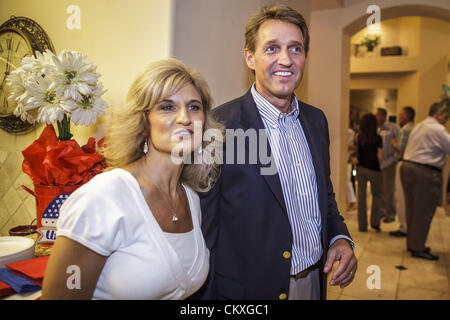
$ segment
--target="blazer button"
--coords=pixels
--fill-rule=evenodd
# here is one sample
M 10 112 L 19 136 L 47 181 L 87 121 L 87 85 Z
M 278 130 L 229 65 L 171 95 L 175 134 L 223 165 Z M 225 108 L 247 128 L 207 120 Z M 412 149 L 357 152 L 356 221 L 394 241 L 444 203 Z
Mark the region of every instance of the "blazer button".
M 289 251 L 285 251 L 283 252 L 283 256 L 285 259 L 289 259 L 291 257 L 291 253 Z
M 283 293 L 279 295 L 279 299 L 281 300 L 285 300 L 287 297 L 288 296 L 284 293 Z

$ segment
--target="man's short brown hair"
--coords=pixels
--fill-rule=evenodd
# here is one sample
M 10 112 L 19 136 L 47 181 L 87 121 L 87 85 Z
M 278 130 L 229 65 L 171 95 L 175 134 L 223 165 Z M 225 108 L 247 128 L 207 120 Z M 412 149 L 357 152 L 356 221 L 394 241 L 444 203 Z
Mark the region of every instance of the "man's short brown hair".
M 407 107 L 403 107 L 403 109 L 407 115 L 410 121 L 414 121 L 415 115 L 415 110 L 410 106 L 405 106 Z
M 387 117 L 387 110 L 383 108 L 377 108 L 377 111 L 379 111 L 383 117 Z
M 255 50 L 257 33 L 261 25 L 266 21 L 271 19 L 284 21 L 289 22 L 299 27 L 301 31 L 303 36 L 304 46 L 305 53 L 307 54 L 309 49 L 309 31 L 305 20 L 302 15 L 293 9 L 288 6 L 282 5 L 273 5 L 269 6 L 266 6 L 261 9 L 261 11 L 252 16 L 248 21 L 246 25 L 245 38 L 245 48 L 254 54 Z
M 444 100 L 442 101 L 433 103 L 430 107 L 429 110 L 429 116 L 433 116 L 438 113 L 445 116 L 450 116 L 450 109 L 448 105 L 447 106 Z

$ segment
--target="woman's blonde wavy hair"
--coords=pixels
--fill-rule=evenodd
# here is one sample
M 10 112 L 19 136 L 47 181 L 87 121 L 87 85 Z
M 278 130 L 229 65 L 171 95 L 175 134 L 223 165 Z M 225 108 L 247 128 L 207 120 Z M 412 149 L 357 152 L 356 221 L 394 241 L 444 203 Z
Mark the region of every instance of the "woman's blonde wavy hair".
M 213 119 L 211 112 L 212 108 L 212 100 L 207 83 L 199 73 L 185 66 L 183 62 L 176 59 L 168 59 L 153 63 L 146 68 L 144 72 L 139 75 L 132 84 L 129 90 L 125 107 L 120 108 L 111 112 L 104 145 L 101 151 L 106 160 L 109 170 L 126 166 L 145 156 L 143 149 L 144 142 L 149 138 L 150 131 L 148 117 L 149 111 L 158 103 L 174 94 L 186 84 L 191 84 L 196 88 L 201 98 L 205 117 L 204 131 L 208 129 L 219 129 L 223 136 L 224 127 Z M 217 179 L 220 173 L 220 164 L 193 164 L 184 164 L 181 181 L 197 192 L 205 192 L 209 190 Z M 213 141 L 216 147 L 221 148 L 221 141 Z

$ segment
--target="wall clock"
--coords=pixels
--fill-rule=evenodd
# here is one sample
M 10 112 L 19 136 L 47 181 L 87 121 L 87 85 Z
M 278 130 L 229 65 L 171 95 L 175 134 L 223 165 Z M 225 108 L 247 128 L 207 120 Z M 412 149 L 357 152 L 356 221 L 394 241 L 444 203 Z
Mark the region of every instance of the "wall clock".
M 10 133 L 22 133 L 31 129 L 34 125 L 17 117 L 12 113 L 16 107 L 15 101 L 8 101 L 9 92 L 6 83 L 6 78 L 10 72 L 14 70 L 14 66 L 20 66 L 23 57 L 33 55 L 36 50 L 42 52 L 48 49 L 53 52 L 55 52 L 52 44 L 49 38 L 43 29 L 34 21 L 25 17 L 17 17 L 13 16 L 0 26 L 0 128 Z

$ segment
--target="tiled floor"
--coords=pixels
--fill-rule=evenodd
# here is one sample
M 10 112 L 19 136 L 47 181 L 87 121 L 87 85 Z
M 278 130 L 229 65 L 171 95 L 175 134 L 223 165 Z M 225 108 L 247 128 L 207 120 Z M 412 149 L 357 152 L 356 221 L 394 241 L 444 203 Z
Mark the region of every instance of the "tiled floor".
M 328 300 L 358 300 L 362 299 L 403 300 L 415 299 L 425 300 L 429 299 L 438 300 L 450 300 L 450 216 L 446 215 L 443 207 L 438 207 L 433 219 L 426 245 L 431 247 L 431 252 L 439 256 L 439 261 L 430 261 L 411 257 L 410 253 L 406 249 L 406 239 L 389 236 L 389 231 L 398 230 L 398 221 L 387 224 L 381 223 L 381 232 L 377 233 L 369 227 L 369 231 L 365 233 L 358 232 L 357 214 L 356 210 L 346 212 L 343 215 L 352 237 L 356 245 L 355 252 L 358 262 L 358 269 L 353 283 L 345 288 L 328 286 Z M 396 266 L 404 266 L 406 270 L 399 270 Z M 375 277 L 379 275 L 379 289 Z M 373 270 L 378 269 L 378 273 Z

